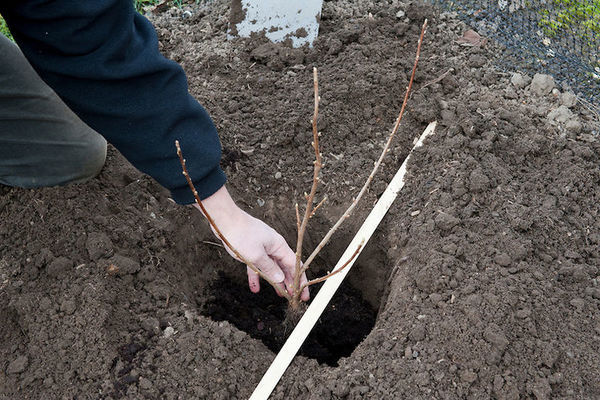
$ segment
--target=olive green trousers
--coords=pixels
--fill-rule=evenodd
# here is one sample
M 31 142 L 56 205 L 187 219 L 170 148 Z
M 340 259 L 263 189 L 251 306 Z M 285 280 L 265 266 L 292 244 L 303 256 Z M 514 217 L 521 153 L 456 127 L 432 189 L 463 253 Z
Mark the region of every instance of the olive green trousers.
M 105 162 L 107 145 L 105 139 L 82 122 L 42 80 L 29 64 L 17 46 L 0 33 L 0 184 L 28 188 L 60 185 L 85 181 L 97 175 Z

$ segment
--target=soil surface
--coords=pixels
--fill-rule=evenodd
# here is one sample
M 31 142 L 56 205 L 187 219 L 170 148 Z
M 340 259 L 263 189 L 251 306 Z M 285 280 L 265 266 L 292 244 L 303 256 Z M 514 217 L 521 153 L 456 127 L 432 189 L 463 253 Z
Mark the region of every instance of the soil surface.
M 191 90 L 213 117 L 221 135 L 230 188 L 245 209 L 268 222 L 293 243 L 295 232 L 294 204 L 310 186 L 312 171 L 310 119 L 312 115 L 312 65 L 319 68 L 322 113 L 319 119 L 324 157 L 323 185 L 318 198 L 327 193 L 330 200 L 313 221 L 306 248 L 314 246 L 362 185 L 396 118 L 412 66 L 418 34 L 424 18 L 430 19 L 409 108 L 385 165 L 355 215 L 316 262 L 316 269 L 329 270 L 428 122 L 438 120 L 437 131 L 413 157 L 405 187 L 344 283 L 360 294 L 353 299 L 370 311 L 375 325 L 362 341 L 331 366 L 304 355 L 298 355 L 273 393 L 273 399 L 587 399 L 600 398 L 600 146 L 593 132 L 594 116 L 554 83 L 497 69 L 495 61 L 502 50 L 490 40 L 475 44 L 458 40 L 468 28 L 451 16 L 425 6 L 388 1 L 325 1 L 319 39 L 313 48 L 293 49 L 261 38 L 226 40 L 229 3 L 224 0 L 161 12 L 151 17 L 157 28 L 163 53 L 185 67 Z M 273 344 L 253 337 L 270 308 L 280 305 L 266 286 L 259 295 L 245 296 L 245 267 L 228 258 L 196 210 L 175 205 L 161 187 L 126 163 L 112 148 L 102 174 L 85 184 L 35 190 L 0 187 L 0 399 L 247 399 L 274 357 Z M 211 319 L 208 311 L 230 301 L 236 290 L 250 304 L 248 333 L 235 320 L 243 311 L 227 311 Z M 346 300 L 327 312 L 339 315 L 335 327 L 351 328 L 354 307 Z M 240 288 L 228 291 L 225 281 Z

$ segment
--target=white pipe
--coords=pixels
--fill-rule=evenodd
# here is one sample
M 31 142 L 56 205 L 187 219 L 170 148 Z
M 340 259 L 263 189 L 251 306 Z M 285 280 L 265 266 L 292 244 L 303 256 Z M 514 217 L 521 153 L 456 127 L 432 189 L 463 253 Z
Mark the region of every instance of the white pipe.
M 339 273 L 327 279 L 267 371 L 252 394 L 249 400 L 267 400 L 315 324 L 358 257 L 358 254 L 347 267 Z M 407 169 L 407 164 L 413 151 L 422 145 L 425 138 L 433 133 L 437 122 L 432 122 L 424 131 L 377 203 L 374 207 L 338 262 L 334 270 L 340 268 L 354 253 L 361 243 L 363 243 L 362 250 L 392 204 L 405 183 L 404 177 Z

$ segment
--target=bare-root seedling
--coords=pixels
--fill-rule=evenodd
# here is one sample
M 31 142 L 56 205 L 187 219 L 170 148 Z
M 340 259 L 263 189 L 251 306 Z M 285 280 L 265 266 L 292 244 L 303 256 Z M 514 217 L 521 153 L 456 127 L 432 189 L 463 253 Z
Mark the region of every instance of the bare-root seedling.
M 357 195 L 349 206 L 338 220 L 326 234 L 306 260 L 302 262 L 303 241 L 309 221 L 326 201 L 326 196 L 314 206 L 321 170 L 323 166 L 319 143 L 320 133 L 317 127 L 317 121 L 319 110 L 319 93 L 317 69 L 313 68 L 314 96 L 314 109 L 312 121 L 312 127 L 313 139 L 312 144 L 315 154 L 312 185 L 309 193 L 305 195 L 306 201 L 302 218 L 299 205 L 295 204 L 297 232 L 296 259 L 292 288 L 291 292 L 283 290 L 265 274 L 236 250 L 224 236 L 203 205 L 188 173 L 179 143 L 176 141 L 177 152 L 182 166 L 183 173 L 194 195 L 196 202 L 206 217 L 209 223 L 219 238 L 235 255 L 238 259 L 247 264 L 249 268 L 274 287 L 276 291 L 289 301 L 292 310 L 298 310 L 302 302 L 301 293 L 308 286 L 322 282 L 346 268 L 359 254 L 363 244 L 361 243 L 351 257 L 337 269 L 319 278 L 313 279 L 303 284 L 301 282 L 302 275 L 307 271 L 314 260 L 344 221 L 349 218 L 360 200 L 367 191 L 384 158 L 390 149 L 391 143 L 397 132 L 403 117 L 412 87 L 420 55 L 420 51 L 427 25 L 427 20 L 425 20 L 419 38 L 412 72 L 400 111 L 393 128 L 389 135 L 381 153 L 366 181 Z

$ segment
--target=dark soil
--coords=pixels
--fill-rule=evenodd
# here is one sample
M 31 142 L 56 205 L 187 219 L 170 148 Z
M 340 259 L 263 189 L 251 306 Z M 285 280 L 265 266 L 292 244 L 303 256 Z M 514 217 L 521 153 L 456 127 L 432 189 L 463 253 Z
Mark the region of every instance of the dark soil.
M 266 291 L 260 296 L 255 296 L 242 285 L 233 282 L 223 275 L 211 285 L 209 297 L 201 313 L 217 321 L 229 321 L 237 328 L 262 341 L 271 350 L 275 352 L 279 351 L 293 328 L 295 312 L 288 309 L 288 302 L 278 297 L 273 290 Z M 348 285 L 343 285 L 331 300 L 330 304 L 300 349 L 300 354 L 331 366 L 336 366 L 340 357 L 348 357 L 360 342 L 369 334 L 375 323 L 376 312 L 362 298 L 360 292 Z
M 430 22 L 408 112 L 383 169 L 352 221 L 335 238 L 317 264 L 324 271 L 339 257 L 372 204 L 406 156 L 414 140 L 431 120 L 438 120 L 437 133 L 414 154 L 405 187 L 347 280 L 377 312 L 373 329 L 350 355 L 340 358 L 334 368 L 303 355 L 296 358 L 273 393 L 273 399 L 550 399 L 591 399 L 600 397 L 600 146 L 592 132 L 593 117 L 579 104 L 569 104 L 560 91 L 537 95 L 529 85 L 513 85 L 511 77 L 493 66 L 500 49 L 489 40 L 482 48 L 456 42 L 468 27 L 428 7 L 387 1 L 325 1 L 319 40 L 311 50 L 269 44 L 261 37 L 226 41 L 228 1 L 217 1 L 183 10 L 175 9 L 153 16 L 164 53 L 184 66 L 192 92 L 211 113 L 221 135 L 230 187 L 245 209 L 271 224 L 293 244 L 295 231 L 294 203 L 311 184 L 310 120 L 312 113 L 312 65 L 319 67 L 322 98 L 320 124 L 325 162 L 322 194 L 329 194 L 328 206 L 313 221 L 306 246 L 311 249 L 354 196 L 380 150 L 400 108 L 423 18 Z M 227 321 L 216 321 L 202 313 L 230 296 L 214 290 L 221 276 L 243 286 L 245 269 L 221 250 L 197 210 L 176 206 L 155 182 L 135 171 L 113 149 L 100 176 L 85 184 L 36 190 L 0 187 L 0 399 L 109 399 L 248 398 L 275 355 L 266 345 Z M 572 114 L 560 122 L 551 116 L 560 104 Z M 254 298 L 268 299 L 267 287 Z M 352 308 L 343 302 L 339 307 L 346 313 Z M 269 304 L 254 307 L 269 313 Z

